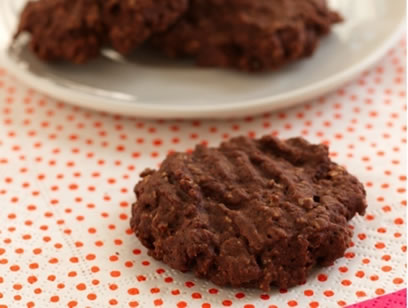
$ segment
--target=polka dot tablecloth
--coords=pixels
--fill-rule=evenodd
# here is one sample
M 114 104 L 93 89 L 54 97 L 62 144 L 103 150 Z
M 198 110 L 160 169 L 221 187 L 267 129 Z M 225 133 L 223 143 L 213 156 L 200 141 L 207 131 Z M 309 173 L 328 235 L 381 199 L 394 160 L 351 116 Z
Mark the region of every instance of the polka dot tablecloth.
M 80 109 L 48 98 L 16 81 L 11 74 L 0 67 L 0 307 L 194 307 L 203 308 L 218 307 L 267 308 L 298 307 L 342 307 L 402 289 L 406 286 L 405 244 L 406 172 L 405 42 L 401 41 L 376 67 L 362 74 L 357 80 L 329 95 L 288 110 L 242 119 L 219 121 L 170 121 L 127 118 Z M 132 190 L 142 170 L 147 167 L 156 168 L 169 151 L 189 151 L 198 143 L 213 145 L 238 134 L 258 137 L 267 134 L 276 135 L 283 138 L 300 135 L 312 141 L 330 144 L 331 158 L 345 166 L 366 185 L 369 206 L 366 215 L 352 220 L 350 226 L 355 231 L 352 242 L 344 257 L 329 267 L 315 270 L 305 284 L 289 290 L 274 290 L 269 293 L 248 289 L 222 288 L 195 278 L 190 274 L 182 274 L 149 257 L 129 228 L 130 207 L 135 198 Z

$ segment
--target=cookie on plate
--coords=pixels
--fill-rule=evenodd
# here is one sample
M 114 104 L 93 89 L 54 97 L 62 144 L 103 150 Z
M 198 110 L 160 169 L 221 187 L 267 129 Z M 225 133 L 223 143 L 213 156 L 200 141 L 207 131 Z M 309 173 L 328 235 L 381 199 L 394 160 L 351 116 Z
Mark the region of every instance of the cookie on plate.
M 194 57 L 198 65 L 228 68 L 235 68 L 245 71 L 268 71 L 277 69 L 293 61 L 312 55 L 318 45 L 320 38 L 330 32 L 333 24 L 341 21 L 340 15 L 329 9 L 325 0 L 191 0 L 187 13 L 172 27 L 168 31 L 153 38 L 151 44 L 163 50 L 165 54 L 171 57 Z
M 103 34 L 103 25 L 101 17 L 99 0 L 41 0 L 28 2 L 21 15 L 16 37 L 22 33 L 27 32 L 31 34 L 30 45 L 31 50 L 41 59 L 45 61 L 50 61 L 63 60 L 75 63 L 83 63 L 98 56 L 102 45 L 104 41 Z
M 223 143 L 217 148 L 209 148 L 199 145 L 191 154 L 175 153 L 169 155 L 158 170 L 146 170 L 141 174 L 142 179 L 135 187 L 137 200 L 132 207 L 131 227 L 151 256 L 180 271 L 193 271 L 197 277 L 206 278 L 221 286 L 252 287 L 269 290 L 271 286 L 286 288 L 305 282 L 308 274 L 315 265 L 328 266 L 343 255 L 350 242 L 351 232 L 347 223 L 356 213 L 364 214 L 366 206 L 364 186 L 343 168 L 330 160 L 327 147 L 323 145 L 313 145 L 301 138 L 294 138 L 282 141 L 270 136 L 266 136 L 258 140 L 242 137 L 235 138 Z
M 63 60 L 75 63 L 83 63 L 98 56 L 103 45 L 110 46 L 119 52 L 125 55 L 129 53 L 148 39 L 153 33 L 162 32 L 175 22 L 178 17 L 187 9 L 188 0 L 41 0 L 37 1 L 30 1 L 23 10 L 16 36 L 24 32 L 31 33 L 30 45 L 33 52 L 40 58 L 45 61 Z

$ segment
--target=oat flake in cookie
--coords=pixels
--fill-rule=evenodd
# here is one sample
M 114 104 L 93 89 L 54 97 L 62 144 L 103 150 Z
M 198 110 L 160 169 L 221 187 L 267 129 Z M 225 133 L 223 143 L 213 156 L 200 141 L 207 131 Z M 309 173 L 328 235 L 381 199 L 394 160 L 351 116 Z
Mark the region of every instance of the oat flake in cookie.
M 275 70 L 289 63 L 312 55 L 318 45 L 321 38 L 330 32 L 333 24 L 341 21 L 340 15 L 329 9 L 325 0 L 191 0 L 187 13 L 172 27 L 168 31 L 153 38 L 152 44 L 163 50 L 170 57 L 193 57 L 199 65 L 228 68 L 236 68 L 240 70 L 254 72 Z
M 272 286 L 286 288 L 305 282 L 308 274 L 315 265 L 327 266 L 343 255 L 350 241 L 351 232 L 346 223 L 357 213 L 363 214 L 366 208 L 365 191 L 362 184 L 342 167 L 330 161 L 327 148 L 323 145 L 312 145 L 300 137 L 282 141 L 270 136 L 266 136 L 258 140 L 242 137 L 235 138 L 223 143 L 217 148 L 196 147 L 192 154 L 180 153 L 170 154 L 157 171 L 147 169 L 142 174 L 142 179 L 135 187 L 137 199 L 132 208 L 131 228 L 153 257 L 180 271 L 193 271 L 197 277 L 206 278 L 221 286 L 254 287 L 267 291 Z

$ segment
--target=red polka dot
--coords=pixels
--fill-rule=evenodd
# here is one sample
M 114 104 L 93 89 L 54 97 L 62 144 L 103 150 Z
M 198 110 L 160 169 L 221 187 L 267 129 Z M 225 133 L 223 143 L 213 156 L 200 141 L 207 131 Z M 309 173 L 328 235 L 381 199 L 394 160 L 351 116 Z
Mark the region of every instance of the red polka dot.
M 318 280 L 321 282 L 323 282 L 327 280 L 327 275 L 323 274 L 319 274 L 318 276 Z
M 396 225 L 400 225 L 404 224 L 404 220 L 402 218 L 398 218 L 394 220 L 394 222 Z
M 163 300 L 161 299 L 155 299 L 157 300 L 153 300 L 155 301 L 153 302 L 155 306 L 159 306 L 163 305 Z
M 383 272 L 390 272 L 392 269 L 392 267 L 387 265 L 388 266 L 382 266 L 381 269 Z
M 87 295 L 88 300 L 95 300 L 97 298 L 96 294 L 91 293 Z
M 362 240 L 366 239 L 366 235 L 367 234 L 362 233 L 358 234 L 358 238 L 361 240 Z
M 383 255 L 381 259 L 387 261 L 389 261 L 391 258 L 391 256 L 389 255 Z
M 179 295 L 180 293 L 180 291 L 176 289 L 177 290 L 173 290 L 171 291 L 172 295 Z
M 201 294 L 197 292 L 196 292 L 191 295 L 193 299 L 198 299 L 202 298 Z
M 239 294 L 238 292 L 235 296 L 236 298 L 241 299 L 245 297 L 245 294 L 241 292 Z
M 332 297 L 334 294 L 334 292 L 330 290 L 327 290 L 323 292 L 326 297 Z
M 393 283 L 398 285 L 403 283 L 405 281 L 403 279 L 398 277 L 399 278 L 394 278 L 393 281 Z
M 169 277 L 167 277 L 163 280 L 167 283 L 172 283 L 173 282 L 173 278 Z
M 313 296 L 314 295 L 314 291 L 309 289 L 307 290 L 305 290 L 304 293 L 305 296 Z
M 118 303 L 119 302 L 115 299 L 110 299 L 109 302 L 110 305 L 117 305 Z
M 385 293 L 384 289 L 380 288 L 377 288 L 375 291 L 375 293 L 379 296 L 383 295 Z
M 138 288 L 132 288 L 128 289 L 128 294 L 131 295 L 138 295 L 139 293 L 139 292 Z
M 52 296 L 50 299 L 51 302 L 55 302 L 54 303 L 59 301 L 59 297 L 57 296 Z
M 111 271 L 110 275 L 112 276 L 110 277 L 115 277 L 115 278 L 120 276 L 121 275 L 120 271 Z
M 355 276 L 359 278 L 363 278 L 365 275 L 366 274 L 362 271 L 357 271 L 355 275 Z
M 386 247 L 384 243 L 380 242 L 379 242 L 375 244 L 375 247 L 378 249 L 382 249 Z
M 82 291 L 86 289 L 86 285 L 83 283 L 81 283 L 77 285 L 76 288 L 80 291 Z

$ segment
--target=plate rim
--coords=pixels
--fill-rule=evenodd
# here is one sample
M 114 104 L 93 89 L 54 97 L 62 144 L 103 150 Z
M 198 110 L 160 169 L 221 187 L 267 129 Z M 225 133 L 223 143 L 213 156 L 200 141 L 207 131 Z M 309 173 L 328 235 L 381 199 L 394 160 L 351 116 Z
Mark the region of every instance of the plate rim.
M 0 56 L 1 64 L 19 80 L 27 85 L 52 98 L 73 105 L 103 112 L 144 118 L 165 119 L 190 118 L 215 119 L 239 117 L 251 115 L 251 116 L 266 112 L 270 112 L 285 108 L 289 108 L 300 103 L 305 103 L 340 87 L 377 63 L 402 36 L 405 31 L 406 18 L 404 14 L 399 22 L 382 43 L 365 58 L 354 65 L 333 75 L 328 78 L 286 93 L 259 98 L 234 102 L 233 104 L 205 106 L 199 105 L 181 105 L 153 104 L 141 101 L 134 102 L 112 101 L 112 99 L 94 95 L 84 92 L 78 92 L 60 85 L 50 79 L 39 77 L 22 68 L 18 63 L 9 58 L 7 51 L 7 47 L 0 50 Z

